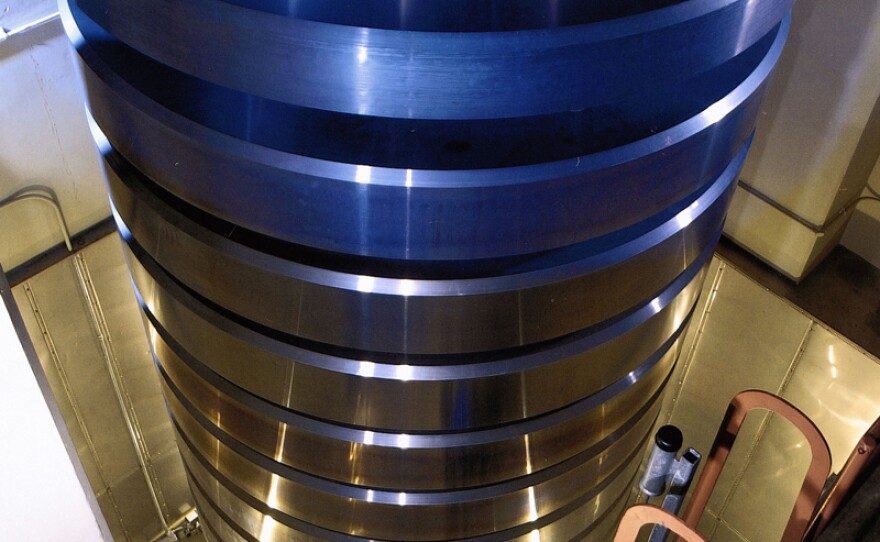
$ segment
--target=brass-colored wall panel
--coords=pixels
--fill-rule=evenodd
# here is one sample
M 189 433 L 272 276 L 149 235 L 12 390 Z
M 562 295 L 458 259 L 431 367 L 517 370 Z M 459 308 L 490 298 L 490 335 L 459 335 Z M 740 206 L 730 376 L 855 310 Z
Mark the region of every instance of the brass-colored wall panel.
M 193 503 L 151 355 L 123 259 L 119 239 L 115 235 L 107 237 L 14 288 L 13 293 L 72 438 L 115 541 L 150 541 L 163 532 L 165 524 L 173 523 L 193 508 Z M 112 357 L 141 439 L 146 475 L 116 395 L 106 359 L 108 352 Z M 90 308 L 81 278 L 84 273 L 96 296 L 96 305 Z M 97 311 L 106 326 L 106 333 L 99 333 L 93 311 Z M 147 480 L 149 474 L 156 497 L 154 502 Z M 163 513 L 160 519 L 155 501 Z
M 875 358 L 871 357 L 836 334 L 817 323 L 813 329 L 797 367 L 783 393 L 783 397 L 794 403 L 814 421 L 826 438 L 832 453 L 832 469 L 836 472 L 842 467 L 856 442 L 880 414 L 880 379 L 880 369 Z
M 790 512 L 804 478 L 810 459 L 810 451 L 799 432 L 785 420 L 777 416 L 770 416 L 765 428 L 754 445 L 736 453 L 742 458 L 734 467 L 737 476 L 736 483 L 730 490 L 727 502 L 712 506 L 732 526 L 748 541 L 779 540 L 786 526 Z
M 735 268 L 715 258 L 693 318 L 694 322 L 684 340 L 682 357 L 671 378 L 672 385 L 662 407 L 660 422 L 677 424 L 684 432 L 685 444 L 707 454 L 728 403 L 738 391 L 757 388 L 771 391 L 790 401 L 813 420 L 825 436 L 832 453 L 833 471 L 839 470 L 857 441 L 873 420 L 880 416 L 880 397 L 875 393 L 880 385 L 880 363 L 875 359 L 786 301 L 758 285 Z M 810 459 L 805 439 L 783 419 L 756 411 L 747 418 L 700 524 L 699 531 L 715 542 L 760 542 L 779 539 Z

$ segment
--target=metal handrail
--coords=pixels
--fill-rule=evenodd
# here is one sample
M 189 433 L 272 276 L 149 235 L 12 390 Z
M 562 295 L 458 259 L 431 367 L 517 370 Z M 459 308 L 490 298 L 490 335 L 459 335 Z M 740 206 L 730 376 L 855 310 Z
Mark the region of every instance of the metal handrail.
M 41 201 L 50 204 L 53 209 L 64 239 L 65 244 L 69 252 L 73 251 L 69 229 L 56 193 L 52 188 L 44 185 L 31 185 L 22 188 L 8 195 L 0 200 L 0 208 L 5 207 L 17 202 L 29 200 Z

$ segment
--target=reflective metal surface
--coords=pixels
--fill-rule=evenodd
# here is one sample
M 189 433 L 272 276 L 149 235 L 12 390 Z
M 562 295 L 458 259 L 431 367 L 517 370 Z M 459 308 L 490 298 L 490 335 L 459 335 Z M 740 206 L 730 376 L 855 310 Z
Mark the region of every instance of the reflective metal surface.
M 209 535 L 220 540 L 607 540 L 635 472 L 635 461 L 657 413 L 746 153 L 766 81 L 784 43 L 791 0 L 714 0 L 601 3 L 567 2 L 455 2 L 458 12 L 426 2 L 371 1 L 343 10 L 328 2 L 69 0 L 64 24 L 79 53 L 116 218 L 192 486 Z
M 377 117 L 416 119 L 491 119 L 553 114 L 607 104 L 640 89 L 673 79 L 688 78 L 724 63 L 764 37 L 789 11 L 794 0 L 765 0 L 758 5 L 746 0 L 703 0 L 682 3 L 629 18 L 607 20 L 548 31 L 471 33 L 397 32 L 371 28 L 330 25 L 251 10 L 216 0 L 78 0 L 69 4 L 84 39 L 94 43 L 105 34 L 170 67 L 213 84 L 265 98 L 316 109 Z M 583 70 L 604 74 L 602 78 L 583 77 Z M 703 43 L 693 42 L 702 33 Z M 547 93 L 547 84 L 558 91 Z M 260 62 L 242 61 L 258 57 Z
M 108 236 L 13 288 L 13 293 L 85 472 L 114 540 L 119 541 L 147 542 L 163 535 L 167 526 L 172 525 L 191 510 L 194 504 L 162 394 L 161 379 L 155 372 L 149 346 L 141 325 L 139 307 L 131 291 L 127 268 L 117 238 Z M 116 394 L 110 367 L 117 373 L 120 395 Z M 83 290 L 83 275 L 93 287 L 87 295 Z M 99 329 L 96 323 L 103 320 L 107 324 Z M 132 428 L 138 438 L 133 443 Z
M 683 355 L 672 375 L 658 423 L 674 423 L 686 434 L 686 444 L 708 451 L 731 398 L 740 390 L 757 388 L 770 391 L 789 401 L 813 420 L 826 439 L 831 451 L 833 472 L 838 473 L 857 442 L 880 413 L 880 403 L 876 391 L 880 377 L 880 362 L 802 311 L 745 276 L 733 266 L 716 258 L 710 268 L 704 289 L 683 342 Z M 698 529 L 709 541 L 760 542 L 780 539 L 812 455 L 804 437 L 786 421 L 756 413 L 747 418 Z
M 459 139 L 439 143 L 437 151 L 401 147 L 403 138 L 376 142 L 373 130 L 385 133 L 387 127 L 361 128 L 371 139 L 349 141 L 352 157 L 329 155 L 334 161 L 304 155 L 309 149 L 270 148 L 265 141 L 251 142 L 238 138 L 262 128 L 246 119 L 279 116 L 274 113 L 245 115 L 241 131 L 225 134 L 222 125 L 210 130 L 158 104 L 134 89 L 108 66 L 99 49 L 81 48 L 95 117 L 114 145 L 133 163 L 159 184 L 193 204 L 239 226 L 310 247 L 383 258 L 447 260 L 501 257 L 502 261 L 447 264 L 446 269 L 457 274 L 481 272 L 518 262 L 510 256 L 536 253 L 577 243 L 602 246 L 603 235 L 627 231 L 631 236 L 652 223 L 638 224 L 647 219 L 661 220 L 667 208 L 681 209 L 725 168 L 750 134 L 763 92 L 763 83 L 783 41 L 766 40 L 733 62 L 745 65 L 705 102 L 686 111 L 658 115 L 650 110 L 640 132 L 630 127 L 638 121 L 616 110 L 604 113 L 610 123 L 602 128 L 590 117 L 573 122 L 595 128 L 597 133 L 583 135 L 586 148 L 559 143 L 551 148 L 571 147 L 565 160 L 518 166 L 500 161 L 465 163 L 463 169 L 435 169 L 456 166 L 456 156 L 502 153 L 504 160 L 526 154 L 503 139 L 478 145 L 462 134 L 457 121 L 440 122 Z M 471 120 L 488 133 L 522 140 L 529 149 L 540 148 L 552 137 L 542 131 L 532 134 L 529 116 L 520 132 Z M 610 140 L 605 133 L 625 133 L 624 145 L 587 155 L 594 143 Z M 404 162 L 381 167 L 359 152 L 373 153 L 401 153 Z M 215 104 L 225 123 L 230 111 L 248 111 L 247 105 L 223 100 Z M 230 170 L 249 178 L 252 189 L 242 192 Z M 436 131 L 433 120 L 428 127 L 404 127 L 404 134 Z M 344 131 L 313 122 L 345 143 Z M 425 267 L 410 263 L 404 268 L 408 274 L 426 274 Z M 677 104 L 685 89 L 674 89 L 666 99 Z M 548 129 L 574 139 L 567 129 L 554 124 Z M 301 253 L 317 261 L 328 257 L 324 252 Z M 439 154 L 418 164 L 411 161 L 424 153 Z M 384 273 L 400 273 L 399 265 L 378 267 Z M 447 145 L 471 147 L 469 151 L 447 152 Z M 338 262 L 359 268 L 364 264 L 346 259 Z M 658 171 L 663 171 L 663 188 L 658 187 Z M 154 77 L 164 83 L 169 79 L 164 73 Z M 713 100 L 720 100 L 709 110 L 704 107 Z M 318 139 L 307 133 L 306 142 Z M 350 210 L 340 217 L 339 208 Z
M 373 277 L 303 265 L 253 250 L 237 241 L 235 234 L 227 235 L 200 228 L 182 214 L 166 209 L 162 218 L 146 205 L 161 206 L 157 198 L 133 182 L 136 177 L 128 168 L 118 167 L 132 185 L 126 186 L 113 171 L 107 171 L 120 223 L 133 234 L 132 250 L 141 261 L 151 258 L 200 295 L 256 323 L 306 339 L 356 349 L 423 354 L 483 351 L 519 346 L 555 338 L 585 328 L 632 309 L 653 296 L 682 273 L 702 265 L 722 223 L 732 181 L 746 149 L 708 189 L 688 207 L 655 228 L 613 249 L 552 267 L 499 276 L 442 280 Z M 382 321 L 389 329 L 362 329 L 362 321 Z M 494 325 L 475 336 L 468 331 L 491 320 Z M 395 331 L 406 325 L 408 333 L 401 335 Z M 115 156 L 108 157 L 111 164 L 122 161 Z M 632 275 L 643 277 L 634 285 Z M 560 316 L 548 321 L 548 313 Z
M 479 356 L 457 356 L 441 365 L 414 365 L 353 359 L 312 351 L 262 335 L 208 309 L 154 268 L 155 279 L 135 260 L 131 268 L 146 302 L 154 345 L 179 357 L 191 356 L 223 378 L 256 395 L 305 414 L 368 427 L 426 431 L 487 426 L 550 412 L 591 394 L 645 366 L 650 366 L 670 351 L 687 318 L 702 276 L 682 277 L 692 283 L 678 293 L 683 284 L 673 284 L 675 296 L 668 307 L 647 305 L 623 320 L 595 333 L 577 334 L 539 349 L 532 348 L 502 359 L 482 361 Z M 460 404 L 459 409 L 420 409 L 426 401 L 438 404 Z M 251 361 L 246 366 L 240 362 L 243 358 Z M 163 314 L 161 323 L 154 313 Z M 635 325 L 627 333 L 626 324 Z M 326 401 L 328 395 L 337 399 Z

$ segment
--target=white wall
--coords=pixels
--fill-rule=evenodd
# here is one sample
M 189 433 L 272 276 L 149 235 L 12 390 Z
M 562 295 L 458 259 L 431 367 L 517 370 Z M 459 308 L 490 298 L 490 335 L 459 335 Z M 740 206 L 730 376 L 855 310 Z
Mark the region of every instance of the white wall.
M 0 199 L 21 188 L 33 184 L 46 185 L 55 189 L 72 234 L 78 232 L 109 216 L 109 207 L 98 157 L 85 120 L 82 84 L 74 63 L 74 56 L 57 17 L 41 25 L 5 38 L 0 34 L 0 184 Z M 51 207 L 43 202 L 31 200 L 14 203 L 0 210 L 0 265 L 9 270 L 61 242 L 63 238 Z M 54 2 L 0 0 L 0 26 L 5 31 L 13 31 L 54 12 L 57 8 Z
M 802 278 L 836 243 L 842 233 L 850 214 L 840 215 L 842 209 L 861 192 L 880 151 L 880 4 L 875 0 L 798 0 L 794 8 L 789 39 L 773 78 L 751 151 L 740 178 L 763 195 L 764 199 L 744 189 L 737 190 L 725 230 L 735 241 L 795 280 Z M 825 231 L 816 232 L 802 223 L 810 223 Z M 776 202 L 776 207 L 765 202 L 768 198 Z

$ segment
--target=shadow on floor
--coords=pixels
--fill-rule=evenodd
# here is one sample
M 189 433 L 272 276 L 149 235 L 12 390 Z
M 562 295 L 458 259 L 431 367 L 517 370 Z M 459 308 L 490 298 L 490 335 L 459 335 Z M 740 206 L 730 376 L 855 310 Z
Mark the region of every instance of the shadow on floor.
M 716 253 L 727 262 L 779 296 L 785 298 L 875 356 L 880 357 L 880 270 L 843 246 L 837 246 L 821 264 L 798 285 L 793 282 L 723 236 Z

